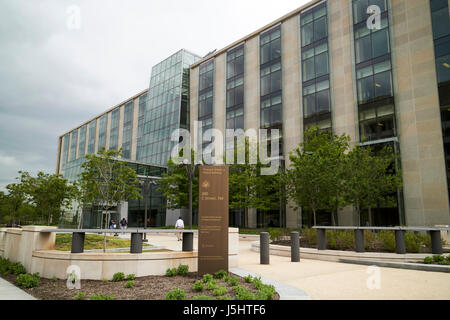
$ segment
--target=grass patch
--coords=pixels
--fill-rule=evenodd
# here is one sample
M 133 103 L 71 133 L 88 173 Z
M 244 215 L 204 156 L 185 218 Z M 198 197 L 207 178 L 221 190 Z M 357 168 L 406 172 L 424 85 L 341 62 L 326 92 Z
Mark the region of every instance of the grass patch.
M 103 249 L 104 241 L 104 235 L 86 234 L 85 237 L 84 250 L 88 250 Z M 72 234 L 56 234 L 55 250 L 64 251 L 70 251 L 72 244 Z M 116 237 L 112 236 L 106 236 L 106 246 L 108 249 L 121 248 L 126 248 L 131 246 L 131 240 L 121 240 Z M 144 243 L 143 246 L 151 246 L 151 245 Z

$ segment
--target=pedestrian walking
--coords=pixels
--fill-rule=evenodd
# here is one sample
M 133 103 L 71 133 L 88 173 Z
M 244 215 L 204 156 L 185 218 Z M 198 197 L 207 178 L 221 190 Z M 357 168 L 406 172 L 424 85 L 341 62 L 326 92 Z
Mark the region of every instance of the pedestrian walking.
M 184 228 L 184 220 L 183 222 L 181 215 L 178 220 L 177 220 L 175 225 L 175 229 L 179 230 L 183 230 Z M 177 234 L 176 234 L 179 242 L 180 241 L 182 240 L 182 232 L 177 232 Z

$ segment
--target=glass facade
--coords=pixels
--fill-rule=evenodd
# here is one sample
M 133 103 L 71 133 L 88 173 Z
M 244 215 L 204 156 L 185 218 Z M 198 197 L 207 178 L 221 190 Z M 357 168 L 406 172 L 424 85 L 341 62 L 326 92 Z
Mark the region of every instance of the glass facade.
M 80 128 L 80 133 L 78 147 L 78 158 L 83 157 L 84 157 L 85 153 L 86 141 L 87 125 L 85 125 Z
M 132 137 L 133 117 L 134 105 L 133 100 L 125 105 L 124 110 L 123 130 L 122 145 L 122 158 L 125 159 L 131 159 L 131 147 Z
M 183 49 L 152 68 L 152 73 L 146 106 L 144 110 L 139 110 L 137 161 L 159 165 L 165 165 L 170 158 L 170 154 L 173 144 L 171 137 L 172 132 L 181 126 L 186 127 L 188 123 L 189 79 L 189 66 L 200 59 Z
M 199 84 L 198 107 L 198 121 L 202 121 L 202 127 L 203 133 L 208 130 L 213 128 L 213 115 L 214 93 L 214 59 L 210 59 L 199 66 Z M 202 145 L 203 151 L 208 146 L 210 142 L 204 142 Z
M 104 114 L 99 120 L 99 127 L 98 144 L 97 151 L 101 150 L 101 149 L 106 147 L 106 143 L 107 123 L 107 114 Z
M 120 110 L 121 109 L 117 108 L 111 112 L 110 132 L 109 149 L 112 150 L 118 150 L 118 143 L 119 123 Z
M 281 24 L 260 35 L 260 129 L 279 129 L 280 135 L 280 156 L 283 152 L 282 135 L 282 84 L 281 51 Z M 267 144 L 267 150 L 271 150 L 271 142 L 269 137 Z
M 430 2 L 433 34 L 435 57 L 440 107 L 443 139 L 444 143 L 444 150 L 446 162 L 447 174 L 447 183 L 449 187 L 449 196 L 450 194 L 450 117 L 450 25 L 448 1 L 446 0 L 431 0 Z
M 87 154 L 93 154 L 95 151 L 96 130 L 97 121 L 95 120 L 94 120 L 89 123 L 88 148 Z
M 355 60 L 357 84 L 357 92 L 359 112 L 360 136 L 361 141 L 371 141 L 380 140 L 397 136 L 396 135 L 394 93 L 392 82 L 391 48 L 390 44 L 389 27 L 389 16 L 386 0 L 353 0 L 353 13 L 355 49 Z M 366 9 L 371 5 L 377 5 L 381 11 L 381 28 L 377 28 L 369 29 L 367 25 L 368 14 Z
M 300 16 L 301 40 L 302 81 L 303 93 L 303 113 L 304 131 L 316 125 L 323 130 L 331 130 L 332 126 L 330 88 L 329 63 L 328 26 L 327 2 L 324 2 L 314 7 L 303 11 Z
M 244 129 L 244 44 L 243 44 L 227 52 L 227 89 L 226 129 Z
M 78 129 L 75 130 L 71 132 L 71 142 L 70 153 L 70 157 L 69 161 L 72 161 L 76 159 L 76 153 L 78 141 Z

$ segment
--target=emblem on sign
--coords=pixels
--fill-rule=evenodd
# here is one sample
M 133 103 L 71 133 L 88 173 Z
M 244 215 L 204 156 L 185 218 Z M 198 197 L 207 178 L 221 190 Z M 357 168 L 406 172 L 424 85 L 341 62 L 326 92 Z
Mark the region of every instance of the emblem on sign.
M 210 184 L 209 181 L 205 180 L 202 184 L 202 186 L 205 190 L 206 189 L 210 188 Z

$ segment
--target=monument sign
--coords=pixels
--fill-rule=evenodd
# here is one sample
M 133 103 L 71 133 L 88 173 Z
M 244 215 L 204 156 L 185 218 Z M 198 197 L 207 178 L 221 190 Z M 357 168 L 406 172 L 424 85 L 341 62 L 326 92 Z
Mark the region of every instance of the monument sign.
M 228 228 L 229 224 L 228 197 L 229 168 L 226 166 L 201 166 L 199 173 L 199 219 L 198 224 L 199 228 L 198 251 L 198 271 L 201 276 L 207 273 L 212 274 L 220 270 L 224 270 L 228 271 Z

